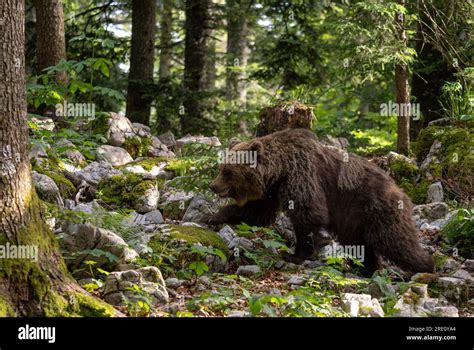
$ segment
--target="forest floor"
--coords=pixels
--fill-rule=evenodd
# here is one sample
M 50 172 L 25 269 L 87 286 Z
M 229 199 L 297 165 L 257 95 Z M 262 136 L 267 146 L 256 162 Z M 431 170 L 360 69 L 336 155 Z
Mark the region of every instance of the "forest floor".
M 46 207 L 48 222 L 57 235 L 69 269 L 78 282 L 89 292 L 130 316 L 234 316 L 334 316 L 338 317 L 433 316 L 474 316 L 474 260 L 464 258 L 448 243 L 443 230 L 459 211 L 451 207 L 440 198 L 414 207 L 413 218 L 420 231 L 420 242 L 436 258 L 437 274 L 419 273 L 407 279 L 398 268 L 388 267 L 367 278 L 360 276 L 358 259 L 327 255 L 328 250 L 337 246 L 333 241 L 319 254 L 299 265 L 283 262 L 281 253 L 291 248 L 294 237 L 290 221 L 282 214 L 271 228 L 255 227 L 245 225 L 214 227 L 203 224 L 204 219 L 219 209 L 219 201 L 206 189 L 217 171 L 217 152 L 222 145 L 216 137 L 189 136 L 176 140 L 170 132 L 156 137 L 146 126 L 133 123 L 123 116 L 112 114 L 109 118 L 71 129 L 58 130 L 52 120 L 35 120 L 30 123 L 32 137 L 30 155 L 35 186 Z M 403 160 L 413 169 L 415 161 L 392 153 L 384 161 Z

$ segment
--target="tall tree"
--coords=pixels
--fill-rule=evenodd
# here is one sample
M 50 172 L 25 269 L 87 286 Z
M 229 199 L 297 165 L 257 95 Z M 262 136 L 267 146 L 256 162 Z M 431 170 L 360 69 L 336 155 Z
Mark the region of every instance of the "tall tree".
M 155 54 L 156 0 L 132 0 L 132 27 L 131 50 L 130 68 L 127 101 L 126 114 L 132 121 L 148 125 L 150 120 L 150 114 L 152 99 L 151 88 L 153 81 L 153 71 Z
M 222 42 L 219 38 L 221 35 L 219 31 L 222 26 L 222 4 L 219 3 L 224 1 L 222 0 L 214 1 L 210 0 L 208 9 L 207 36 L 208 36 L 207 43 L 207 51 L 205 59 L 204 88 L 209 91 L 216 89 L 217 77 L 218 52 L 222 43 Z
M 0 45 L 2 49 L 0 56 L 0 244 L 10 256 L 0 258 L 0 316 L 46 316 L 79 315 L 87 309 L 92 312 L 95 308 L 102 310 L 97 315 L 108 310 L 111 315 L 114 309 L 91 297 L 77 285 L 69 275 L 59 251 L 57 240 L 42 220 L 40 202 L 32 185 L 27 147 L 28 139 L 26 100 L 24 47 L 25 42 L 24 29 L 24 0 L 1 0 L 0 5 Z M 37 259 L 29 259 L 12 256 L 14 250 L 20 251 L 20 247 L 23 252 L 30 252 L 30 258 L 37 252 Z M 72 298 L 77 302 L 73 305 L 68 302 Z
M 241 104 L 245 104 L 247 92 L 244 71 L 247 64 L 249 52 L 247 44 L 248 29 L 248 12 L 251 4 L 251 0 L 227 0 L 227 58 L 226 81 L 226 98 L 231 101 L 236 100 Z
M 397 151 L 402 154 L 408 155 L 409 151 L 410 133 L 409 135 L 410 127 L 410 119 L 411 115 L 410 104 L 409 75 L 408 66 L 406 63 L 400 62 L 395 65 L 395 81 L 396 103 L 399 105 L 397 119 Z M 406 47 L 407 41 L 407 35 L 404 20 L 404 16 L 402 13 L 398 13 L 395 20 L 398 27 L 398 31 L 399 39 L 403 46 Z M 405 0 L 397 0 L 400 5 L 405 6 Z
M 36 12 L 36 24 L 37 46 L 36 50 L 37 68 L 39 72 L 48 67 L 56 65 L 62 59 L 66 59 L 66 50 L 63 7 L 61 0 L 34 0 Z M 67 80 L 66 72 L 62 72 L 57 75 L 57 79 L 63 82 Z
M 186 17 L 185 22 L 185 29 L 186 33 L 185 42 L 185 60 L 184 85 L 186 92 L 184 100 L 184 113 L 181 113 L 181 125 L 182 133 L 197 132 L 204 132 L 208 130 L 209 126 L 209 122 L 204 118 L 205 108 L 202 99 L 202 95 L 206 87 L 206 57 L 208 50 L 208 46 L 210 26 L 210 17 L 209 12 L 210 0 L 187 0 L 185 13 Z
M 173 7 L 172 0 L 162 0 L 162 12 L 160 24 L 160 56 L 159 75 L 159 79 L 162 80 L 168 79 L 170 75 L 170 71 L 172 56 L 172 36 L 173 14 Z
M 207 53 L 205 57 L 204 83 L 204 89 L 208 91 L 215 89 L 216 85 L 217 73 L 217 41 L 215 37 L 216 31 L 214 28 L 209 31 L 209 37 L 208 42 Z

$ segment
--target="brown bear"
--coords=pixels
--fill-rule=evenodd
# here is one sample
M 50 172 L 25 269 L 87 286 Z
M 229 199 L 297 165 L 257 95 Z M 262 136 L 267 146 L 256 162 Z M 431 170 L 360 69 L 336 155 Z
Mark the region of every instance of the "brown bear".
M 380 267 L 381 258 L 387 259 L 407 272 L 434 272 L 433 258 L 420 247 L 411 214 L 411 201 L 386 173 L 363 158 L 320 144 L 312 132 L 305 129 L 289 129 L 231 146 L 229 153 L 246 155 L 239 160 L 251 159 L 252 154 L 256 155 L 256 164 L 235 161 L 238 157 L 224 158 L 234 160 L 221 163 L 218 176 L 209 187 L 219 196 L 234 198 L 237 204 L 226 206 L 208 220 L 211 225 L 247 223 L 251 225 L 266 226 L 271 225 L 275 219 L 278 211 L 283 211 L 291 219 L 296 235 L 296 246 L 294 255 L 285 252 L 283 257 L 287 262 L 301 263 L 313 254 L 314 247 L 318 245 L 318 234 L 322 228 L 332 233 L 341 245 L 359 245 L 364 247 L 365 255 L 364 262 L 366 274 L 371 274 Z

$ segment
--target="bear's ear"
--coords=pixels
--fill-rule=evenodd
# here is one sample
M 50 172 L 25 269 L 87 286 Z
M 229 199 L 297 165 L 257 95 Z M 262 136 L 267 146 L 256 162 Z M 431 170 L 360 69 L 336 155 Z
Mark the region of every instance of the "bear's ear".
M 230 140 L 229 144 L 228 149 L 231 149 L 238 144 L 242 142 L 241 141 L 240 139 L 236 137 L 232 137 Z

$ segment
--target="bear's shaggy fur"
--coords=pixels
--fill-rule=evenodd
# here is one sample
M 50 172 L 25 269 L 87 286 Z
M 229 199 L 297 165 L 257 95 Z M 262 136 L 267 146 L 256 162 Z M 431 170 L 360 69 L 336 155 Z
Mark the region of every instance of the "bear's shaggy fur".
M 284 259 L 299 264 L 312 255 L 317 244 L 319 230 L 324 228 L 333 234 L 341 245 L 363 245 L 365 250 L 365 273 L 370 274 L 380 267 L 380 258 L 385 258 L 408 272 L 434 272 L 434 259 L 421 248 L 411 214 L 411 201 L 381 169 L 362 158 L 339 150 L 321 145 L 313 133 L 304 129 L 288 129 L 246 142 L 239 143 L 231 147 L 231 151 L 254 151 L 257 155 L 257 166 L 252 168 L 249 164 L 221 164 L 219 174 L 209 187 L 220 196 L 234 198 L 238 204 L 225 207 L 210 219 L 209 223 L 215 225 L 225 223 L 235 224 L 245 222 L 250 225 L 267 226 L 272 224 L 278 211 L 283 210 L 291 220 L 295 231 L 297 242 L 294 256 L 285 252 Z

